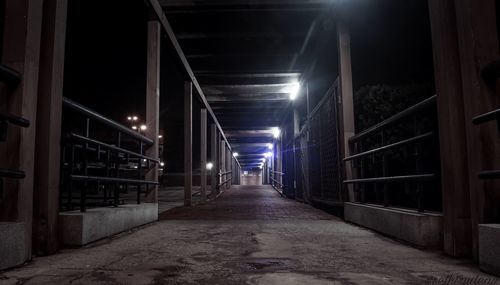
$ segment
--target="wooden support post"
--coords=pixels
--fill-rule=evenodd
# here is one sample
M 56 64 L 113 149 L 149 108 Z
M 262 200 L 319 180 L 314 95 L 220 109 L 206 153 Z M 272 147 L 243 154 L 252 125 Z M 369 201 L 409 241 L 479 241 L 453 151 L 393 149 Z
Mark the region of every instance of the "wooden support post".
M 37 106 L 37 127 L 35 166 L 35 184 L 34 193 L 36 203 L 34 205 L 34 231 L 33 238 L 36 253 L 45 255 L 55 253 L 58 249 L 58 223 L 60 186 L 61 126 L 65 58 L 67 9 L 67 0 L 49 0 L 44 2 L 44 17 L 42 29 L 42 38 L 40 68 L 39 91 Z
M 36 125 L 36 116 L 40 52 L 43 11 L 43 0 L 7 0 L 2 3 L 5 9 L 3 41 L 3 52 L 1 56 L 1 63 L 19 72 L 22 76 L 21 83 L 14 89 L 1 95 L 0 110 L 30 120 L 30 128 L 10 127 L 6 142 L 1 143 L 0 152 L 0 168 L 24 170 L 26 176 L 23 180 L 4 179 L 3 199 L 0 199 L 0 221 L 19 222 L 25 224 L 26 232 L 24 239 L 26 249 L 24 259 L 31 259 L 32 244 L 33 200 L 35 143 Z
M 226 158 L 225 141 L 224 141 L 219 138 L 219 144 L 220 162 L 220 173 L 222 173 L 226 172 Z M 222 174 L 219 178 L 219 183 L 221 183 L 224 181 L 224 177 Z M 225 189 L 225 185 L 224 185 L 220 187 L 222 191 L 223 190 Z
M 210 173 L 211 179 L 211 196 L 214 197 L 217 195 L 217 164 L 218 166 L 217 157 L 217 149 L 218 145 L 217 134 L 217 127 L 214 123 L 211 126 L 211 158 L 213 166 Z
M 185 82 L 185 89 L 184 100 L 185 104 L 184 117 L 184 206 L 192 206 L 192 144 L 193 146 L 192 137 L 192 102 L 193 104 L 192 83 L 190 82 Z
M 351 55 L 350 36 L 349 30 L 345 23 L 340 21 L 337 24 L 337 37 L 338 43 L 339 63 L 340 93 L 342 105 L 342 132 L 341 132 L 343 144 L 342 151 L 342 156 L 343 158 L 350 155 L 349 142 L 349 138 L 355 135 L 354 104 L 353 93 Z M 350 179 L 353 177 L 351 168 L 346 165 L 345 170 L 346 179 Z M 353 202 L 353 193 L 352 186 L 348 186 L 349 200 Z
M 200 128 L 201 132 L 200 137 L 200 159 L 201 163 L 200 168 L 201 171 L 200 176 L 201 182 L 200 184 L 201 188 L 200 190 L 203 201 L 206 199 L 207 177 L 207 171 L 206 167 L 207 161 L 207 109 L 201 109 L 200 120 Z
M 462 84 L 468 154 L 469 176 L 472 227 L 473 255 L 477 261 L 478 245 L 478 224 L 498 221 L 498 205 L 500 198 L 495 194 L 499 186 L 500 181 L 480 181 L 477 176 L 480 171 L 495 169 L 500 169 L 500 141 L 496 124 L 492 123 L 479 126 L 475 126 L 471 123 L 473 117 L 494 110 L 500 105 L 500 99 L 497 91 L 489 87 L 482 77 L 481 72 L 484 67 L 499 58 L 499 50 L 496 15 L 496 0 L 490 0 L 472 1 L 468 0 L 456 0 L 455 5 Z
M 434 55 L 435 75 L 436 81 L 440 149 L 441 165 L 441 184 L 443 196 L 443 218 L 444 250 L 447 254 L 458 257 L 470 256 L 472 252 L 470 198 L 468 172 L 468 160 L 466 155 L 467 151 L 466 134 L 466 125 L 471 124 L 465 120 L 464 107 L 458 38 L 455 16 L 455 0 L 428 0 L 429 5 Z
M 160 23 L 157 21 L 148 21 L 148 40 L 147 63 L 147 80 L 146 103 L 146 123 L 148 128 L 146 132 L 147 137 L 154 141 L 154 145 L 146 150 L 146 155 L 155 158 L 159 158 L 159 116 L 160 94 L 160 79 L 161 29 Z M 146 194 L 145 201 L 151 203 L 158 203 L 158 186 L 149 187 L 150 192 Z M 158 181 L 158 176 L 159 166 L 155 165 L 147 175 L 147 180 Z

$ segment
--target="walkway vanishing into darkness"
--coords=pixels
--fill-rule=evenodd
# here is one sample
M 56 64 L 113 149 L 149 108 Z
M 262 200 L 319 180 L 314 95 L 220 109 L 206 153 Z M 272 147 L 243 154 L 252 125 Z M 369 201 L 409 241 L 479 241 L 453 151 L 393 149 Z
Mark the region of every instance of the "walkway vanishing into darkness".
M 348 224 L 308 205 L 281 198 L 270 186 L 234 186 L 219 199 L 193 208 L 179 208 L 163 213 L 159 222 L 135 231 L 79 249 L 65 250 L 58 254 L 47 257 L 37 258 L 29 265 L 0 274 L 0 284 L 288 284 L 488 284 L 484 283 L 459 283 L 457 278 L 493 277 L 481 274 L 474 265 L 446 257 L 439 253 L 422 251 L 399 243 L 367 230 Z M 453 278 L 458 282 L 446 283 L 432 283 L 432 279 Z

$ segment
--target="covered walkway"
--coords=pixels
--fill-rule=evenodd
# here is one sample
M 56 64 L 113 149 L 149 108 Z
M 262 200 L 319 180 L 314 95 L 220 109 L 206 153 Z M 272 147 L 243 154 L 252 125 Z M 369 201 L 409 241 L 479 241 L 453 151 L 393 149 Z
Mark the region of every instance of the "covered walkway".
M 440 253 L 419 250 L 384 237 L 375 233 L 346 223 L 326 213 L 307 205 L 283 198 L 269 186 L 234 186 L 219 199 L 190 208 L 177 208 L 161 214 L 160 221 L 132 232 L 92 244 L 81 249 L 65 250 L 58 254 L 47 257 L 37 258 L 27 266 L 0 274 L 0 284 L 496 284 L 494 277 L 480 273 L 474 265 L 446 257 Z M 482 282 L 470 283 L 485 277 Z M 434 283 L 434 279 L 443 281 Z

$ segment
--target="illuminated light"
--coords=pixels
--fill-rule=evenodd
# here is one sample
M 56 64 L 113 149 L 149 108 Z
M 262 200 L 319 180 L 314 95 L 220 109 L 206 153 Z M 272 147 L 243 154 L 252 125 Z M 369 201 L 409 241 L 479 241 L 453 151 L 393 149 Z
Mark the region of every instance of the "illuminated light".
M 128 121 L 132 121 L 132 117 L 130 116 L 128 116 L 127 119 Z
M 160 162 L 160 166 L 164 167 L 163 166 L 165 165 L 164 162 Z
M 161 135 L 159 135 L 158 138 L 161 139 L 164 137 Z
M 143 131 L 147 130 L 147 126 L 146 125 L 142 125 L 141 124 L 140 129 Z
M 138 166 L 133 166 L 134 169 L 138 169 Z
M 213 167 L 213 163 L 209 162 L 208 164 L 207 162 L 206 168 L 207 170 L 211 170 Z
M 133 116 L 132 119 L 133 121 L 137 121 L 138 119 L 138 117 L 137 116 Z
M 147 159 L 143 159 L 143 162 L 147 162 Z
M 281 130 L 280 129 L 276 127 L 277 128 L 273 128 L 273 134 L 274 138 L 279 138 L 281 133 Z
M 268 148 L 272 150 L 274 146 L 272 145 L 274 144 L 269 143 L 267 146 Z
M 269 158 L 273 156 L 273 153 L 272 152 L 268 152 L 263 155 L 267 158 Z
M 261 160 L 262 162 L 266 162 L 264 161 L 267 159 L 263 158 Z
M 300 83 L 298 82 L 293 82 L 289 88 L 289 97 L 292 101 L 296 99 L 300 91 L 301 87 Z
M 132 126 L 133 131 L 134 130 L 137 130 L 138 129 L 137 126 Z
M 239 155 L 239 153 L 235 152 L 234 154 L 233 152 L 233 157 L 238 157 Z

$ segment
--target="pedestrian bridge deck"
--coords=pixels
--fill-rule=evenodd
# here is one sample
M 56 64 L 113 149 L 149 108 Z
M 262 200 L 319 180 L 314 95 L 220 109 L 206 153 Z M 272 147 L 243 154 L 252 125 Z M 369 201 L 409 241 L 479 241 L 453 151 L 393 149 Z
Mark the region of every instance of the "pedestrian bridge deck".
M 348 224 L 328 214 L 304 204 L 283 198 L 269 186 L 234 186 L 219 199 L 191 208 L 177 208 L 161 214 L 160 221 L 149 226 L 79 249 L 65 250 L 55 255 L 38 258 L 26 266 L 0 274 L 0 283 L 15 284 L 19 281 L 25 284 L 260 284 L 469 284 L 465 278 L 494 278 L 478 271 L 474 264 L 446 257 L 438 252 L 422 251 L 397 242 L 365 229 Z M 435 280 L 443 280 L 443 283 L 431 283 Z

